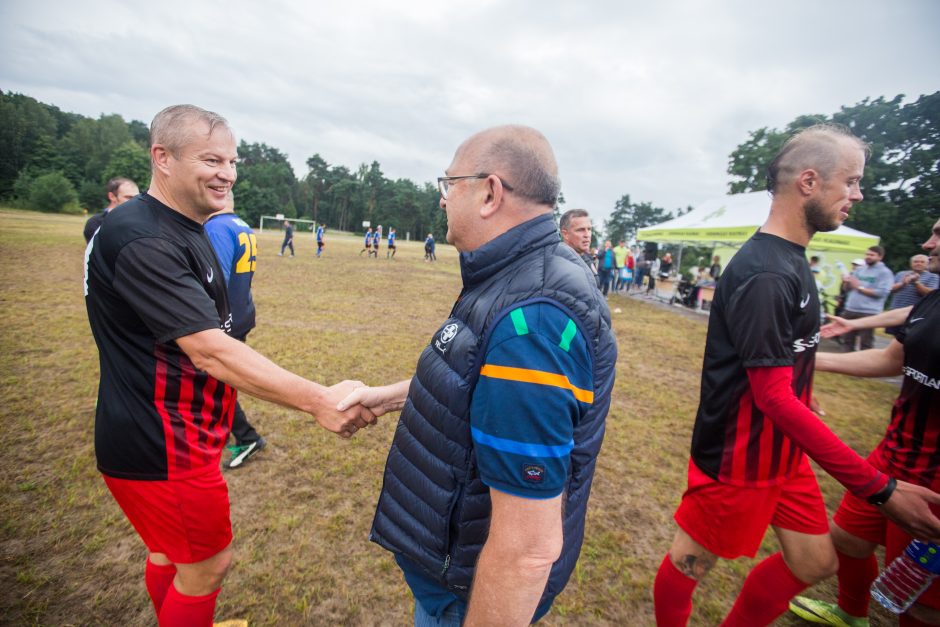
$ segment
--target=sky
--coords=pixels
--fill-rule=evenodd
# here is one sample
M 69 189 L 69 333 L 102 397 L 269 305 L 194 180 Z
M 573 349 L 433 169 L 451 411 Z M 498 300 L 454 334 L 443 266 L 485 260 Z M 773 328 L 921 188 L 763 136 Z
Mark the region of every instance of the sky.
M 268 144 L 287 154 L 298 178 L 306 174 L 306 159 L 318 152 L 328 163 L 351 168 L 378 160 L 387 178 L 408 178 L 420 184 L 442 175 L 459 143 L 478 130 L 505 123 L 529 124 L 544 133 L 555 149 L 567 208 L 586 207 L 599 223 L 623 195 L 672 211 L 728 193 L 728 156 L 757 128 L 781 128 L 801 114 L 830 114 L 864 100 L 905 94 L 909 100 L 940 90 L 940 3 L 933 0 L 790 0 L 770 4 L 745 0 L 697 0 L 563 2 L 526 0 L 289 2 L 284 0 L 209 2 L 195 0 L 125 1 L 0 0 L 0 90 L 23 93 L 67 111 L 94 117 L 114 113 L 147 123 L 168 104 L 192 103 L 227 116 L 239 139 Z

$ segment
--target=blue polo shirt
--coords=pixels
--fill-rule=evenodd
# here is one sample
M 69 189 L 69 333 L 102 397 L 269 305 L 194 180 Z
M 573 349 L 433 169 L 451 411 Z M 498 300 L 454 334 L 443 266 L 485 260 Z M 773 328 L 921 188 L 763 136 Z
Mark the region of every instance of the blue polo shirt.
M 559 307 L 549 302 L 538 302 L 511 309 L 496 322 L 488 342 L 480 376 L 471 401 L 470 424 L 481 481 L 492 488 L 524 498 L 548 499 L 562 495 L 568 478 L 574 429 L 581 416 L 593 403 L 593 369 L 588 345 L 575 322 Z M 463 601 L 424 574 L 420 568 L 401 556 L 395 556 L 416 599 L 430 615 L 439 616 L 450 603 Z M 549 600 L 537 609 L 534 621 L 544 615 L 552 605 Z

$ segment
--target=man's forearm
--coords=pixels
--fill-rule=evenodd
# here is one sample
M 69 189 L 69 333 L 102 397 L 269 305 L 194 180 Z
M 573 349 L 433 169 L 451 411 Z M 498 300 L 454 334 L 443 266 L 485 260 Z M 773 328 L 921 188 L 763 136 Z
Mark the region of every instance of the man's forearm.
M 548 579 L 551 569 L 552 561 L 513 557 L 503 554 L 489 542 L 482 549 L 477 565 L 465 627 L 485 625 L 526 625 L 530 624 Z
M 903 307 L 903 308 L 888 310 L 875 315 L 858 318 L 851 320 L 851 326 L 856 330 L 890 327 L 903 325 L 907 318 L 913 306 Z
M 504 626 L 528 625 L 532 620 L 550 573 L 552 565 L 559 557 L 564 543 L 561 516 L 562 496 L 546 499 L 526 499 L 491 488 L 492 513 L 489 534 L 477 562 L 465 626 L 496 625 Z
M 245 344 L 230 337 L 219 330 L 213 329 L 177 339 L 177 343 L 199 369 L 243 392 L 261 399 L 310 413 L 316 413 L 323 405 L 326 388 L 318 383 L 309 381 L 280 367 Z
M 817 370 L 849 375 L 859 377 L 888 377 L 900 374 L 903 363 L 903 347 L 894 339 L 889 346 L 883 349 L 871 349 L 863 351 L 847 353 L 816 352 L 815 366 Z

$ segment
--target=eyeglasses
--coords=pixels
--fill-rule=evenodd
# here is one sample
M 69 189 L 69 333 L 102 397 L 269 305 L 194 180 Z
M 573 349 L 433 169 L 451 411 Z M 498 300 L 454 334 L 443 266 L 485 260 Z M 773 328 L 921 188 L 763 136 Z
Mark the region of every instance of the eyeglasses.
M 438 184 L 441 197 L 447 201 L 449 188 L 451 187 L 453 182 L 465 179 L 484 179 L 494 174 L 489 173 L 481 173 L 474 175 L 453 176 L 437 177 Z M 505 190 L 512 192 L 513 191 L 513 187 L 503 180 L 501 177 L 497 176 Z

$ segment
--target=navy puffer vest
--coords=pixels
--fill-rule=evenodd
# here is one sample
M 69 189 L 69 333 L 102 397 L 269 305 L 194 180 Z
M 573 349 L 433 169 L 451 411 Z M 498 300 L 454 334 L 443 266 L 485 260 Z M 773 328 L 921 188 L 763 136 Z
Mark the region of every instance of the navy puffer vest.
M 613 383 L 617 351 L 608 309 L 590 271 L 573 250 L 560 242 L 552 216 L 548 213 L 521 224 L 474 251 L 460 256 L 464 288 L 450 315 L 422 353 L 391 446 L 370 538 L 385 548 L 408 558 L 444 587 L 467 600 L 477 558 L 488 534 L 491 507 L 489 489 L 479 478 L 469 422 L 471 399 L 493 323 L 513 308 L 529 302 L 550 301 L 569 313 L 593 349 L 594 402 L 575 427 L 569 477 L 564 496 L 563 519 L 564 546 L 559 560 L 554 564 L 541 602 L 553 598 L 564 588 L 577 561 L 583 538 L 586 509 L 597 456 L 601 446 Z

